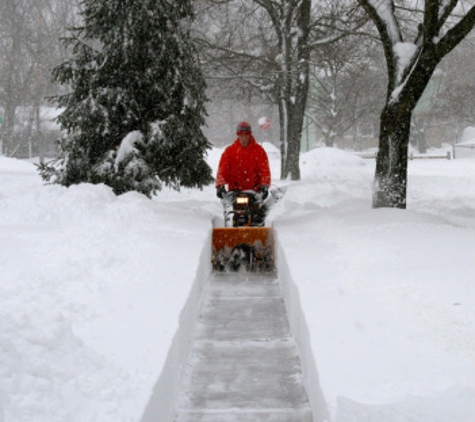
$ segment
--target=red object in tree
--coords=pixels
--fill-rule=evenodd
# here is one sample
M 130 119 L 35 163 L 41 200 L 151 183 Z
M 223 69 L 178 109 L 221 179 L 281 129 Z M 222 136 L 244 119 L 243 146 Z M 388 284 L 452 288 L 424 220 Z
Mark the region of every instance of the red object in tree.
M 261 117 L 259 120 L 259 126 L 261 129 L 265 129 L 265 130 L 270 128 L 271 122 L 269 118 L 267 117 Z

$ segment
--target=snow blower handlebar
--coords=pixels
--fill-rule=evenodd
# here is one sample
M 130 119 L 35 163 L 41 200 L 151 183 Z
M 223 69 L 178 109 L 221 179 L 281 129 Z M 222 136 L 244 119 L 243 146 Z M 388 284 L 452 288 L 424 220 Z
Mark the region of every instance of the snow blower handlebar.
M 246 196 L 250 199 L 255 203 L 261 203 L 265 200 L 268 195 L 268 190 L 261 190 L 257 191 L 251 190 L 242 190 L 244 191 L 236 190 L 231 190 L 223 193 L 222 198 L 221 196 L 221 201 L 223 205 L 228 204 L 232 204 L 237 196 Z

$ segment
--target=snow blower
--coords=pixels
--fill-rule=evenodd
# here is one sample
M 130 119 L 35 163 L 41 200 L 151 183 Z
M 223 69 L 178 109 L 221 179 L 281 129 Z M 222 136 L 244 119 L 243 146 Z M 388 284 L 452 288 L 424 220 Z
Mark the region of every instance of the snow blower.
M 251 272 L 271 272 L 275 270 L 275 254 L 274 249 L 275 241 L 273 228 L 265 226 L 265 218 L 271 205 L 283 196 L 283 190 L 275 188 L 270 190 L 269 201 L 264 201 L 260 193 L 252 191 L 231 191 L 226 193 L 222 199 L 224 211 L 224 227 L 214 227 L 212 235 L 212 263 L 214 271 L 236 271 L 243 270 Z

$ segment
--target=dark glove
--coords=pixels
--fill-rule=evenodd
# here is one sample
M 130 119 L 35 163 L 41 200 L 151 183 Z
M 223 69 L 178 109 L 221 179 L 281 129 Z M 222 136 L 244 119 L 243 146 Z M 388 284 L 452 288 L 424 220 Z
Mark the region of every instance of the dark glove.
M 217 189 L 216 193 L 218 198 L 222 199 L 224 195 L 226 192 L 225 186 L 221 185 L 222 186 L 217 187 Z
M 268 186 L 264 185 L 262 185 L 259 190 L 260 195 L 261 193 L 262 200 L 264 200 L 268 197 L 269 193 Z

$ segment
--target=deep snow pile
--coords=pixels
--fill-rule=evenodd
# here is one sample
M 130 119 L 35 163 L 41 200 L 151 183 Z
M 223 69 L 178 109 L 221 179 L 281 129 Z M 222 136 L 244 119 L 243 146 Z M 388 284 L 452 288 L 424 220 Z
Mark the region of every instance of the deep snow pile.
M 475 390 L 475 293 L 475 162 L 471 160 L 414 160 L 409 163 L 409 210 L 371 210 L 371 184 L 375 163 L 336 149 L 318 149 L 302 155 L 302 181 L 275 183 L 287 186 L 287 194 L 268 220 L 275 225 L 309 331 L 310 352 L 314 355 L 319 381 L 333 421 L 445 421 L 470 422 L 475 416 L 474 394 Z M 155 384 L 162 370 L 185 303 L 195 280 L 210 268 L 201 255 L 208 242 L 212 218 L 222 213 L 212 185 L 202 190 L 164 191 L 152 201 L 134 192 L 117 197 L 105 186 L 80 185 L 69 188 L 43 185 L 32 164 L 0 156 L 0 421 L 13 422 L 139 421 Z M 274 179 L 278 179 L 279 155 L 273 150 L 270 155 Z M 208 161 L 215 169 L 222 149 L 212 150 Z

